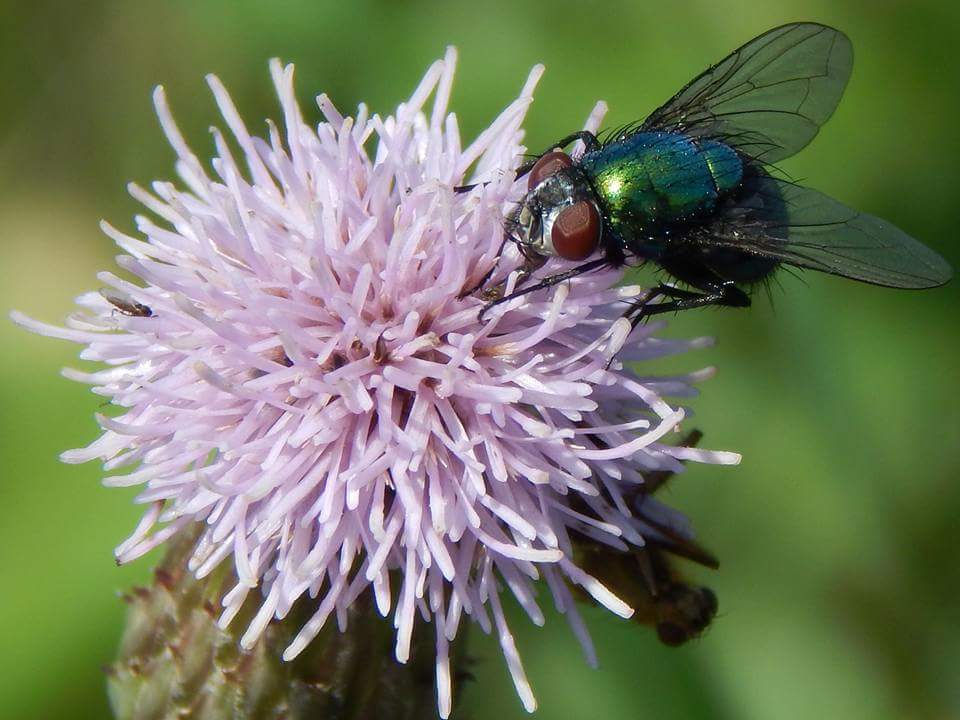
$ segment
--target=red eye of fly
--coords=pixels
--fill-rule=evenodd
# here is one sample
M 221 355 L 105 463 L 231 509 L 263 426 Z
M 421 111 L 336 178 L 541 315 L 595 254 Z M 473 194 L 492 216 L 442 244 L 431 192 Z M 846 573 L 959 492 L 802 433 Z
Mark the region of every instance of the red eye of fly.
M 584 260 L 594 252 L 599 244 L 602 225 L 598 210 L 592 202 L 581 201 L 562 209 L 552 225 L 551 238 L 555 253 L 562 258 L 574 261 Z
M 528 187 L 531 191 L 545 179 L 562 169 L 570 166 L 574 163 L 568 154 L 558 150 L 554 150 L 544 154 L 537 161 L 531 170 L 528 177 Z

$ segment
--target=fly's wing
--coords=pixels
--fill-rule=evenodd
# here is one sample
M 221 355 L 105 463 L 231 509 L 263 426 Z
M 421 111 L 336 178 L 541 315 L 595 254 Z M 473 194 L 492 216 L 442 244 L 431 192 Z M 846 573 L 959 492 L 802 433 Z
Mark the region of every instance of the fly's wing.
M 711 224 L 703 228 L 696 241 L 707 246 L 730 248 L 773 259 L 792 265 L 886 287 L 913 289 L 929 288 L 943 285 L 952 277 L 952 269 L 941 256 L 884 219 L 854 210 L 817 191 L 762 174 L 746 181 L 748 193 L 718 215 Z
M 846 35 L 835 29 L 815 23 L 796 23 L 775 28 L 755 38 L 695 78 L 665 104 L 652 113 L 636 130 L 678 132 L 693 136 L 714 138 L 734 147 L 744 154 L 764 164 L 775 163 L 798 152 L 810 142 L 836 109 L 851 73 L 853 58 L 852 46 Z M 624 137 L 621 131 L 612 141 Z

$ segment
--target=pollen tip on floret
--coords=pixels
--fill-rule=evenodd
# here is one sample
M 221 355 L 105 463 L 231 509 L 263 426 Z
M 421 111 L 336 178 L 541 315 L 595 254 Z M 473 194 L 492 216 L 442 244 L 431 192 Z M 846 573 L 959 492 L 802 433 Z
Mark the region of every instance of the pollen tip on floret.
M 525 96 L 532 96 L 533 91 L 546 70 L 545 64 L 535 64 L 531 70 L 528 79 L 527 84 L 521 94 Z
M 86 461 L 88 459 L 82 456 L 81 456 L 79 452 L 75 450 L 68 450 L 60 453 L 59 456 L 60 461 L 69 464 L 79 464 Z
M 628 318 L 618 318 L 613 324 L 610 331 L 610 336 L 607 351 L 612 357 L 617 355 L 622 349 L 633 328 Z
M 8 318 L 15 324 L 21 327 L 29 329 L 29 319 L 22 312 L 15 310 L 8 311 Z
M 691 372 L 687 376 L 690 382 L 697 383 L 711 379 L 716 376 L 718 369 L 714 366 L 707 366 L 696 371 Z

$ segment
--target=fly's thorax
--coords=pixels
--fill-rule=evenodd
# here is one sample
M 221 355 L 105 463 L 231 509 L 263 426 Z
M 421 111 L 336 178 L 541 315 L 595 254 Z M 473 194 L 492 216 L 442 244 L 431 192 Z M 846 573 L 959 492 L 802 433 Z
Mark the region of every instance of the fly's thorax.
M 665 238 L 670 229 L 710 216 L 718 201 L 738 186 L 742 177 L 742 162 L 733 149 L 717 141 L 695 139 L 683 133 L 659 132 L 640 132 L 612 143 L 584 156 L 581 161 L 582 170 L 596 191 L 610 226 L 617 235 L 634 243 L 645 242 L 645 238 Z
M 576 166 L 569 166 L 549 175 L 529 191 L 514 214 L 518 241 L 527 250 L 539 256 L 556 256 L 572 260 L 581 260 L 590 255 L 598 247 L 602 228 L 601 215 L 593 192 L 583 172 Z
M 702 139 L 697 142 L 698 148 L 710 174 L 719 195 L 723 196 L 735 190 L 743 180 L 744 170 L 743 162 L 738 154 L 730 146 L 714 140 Z

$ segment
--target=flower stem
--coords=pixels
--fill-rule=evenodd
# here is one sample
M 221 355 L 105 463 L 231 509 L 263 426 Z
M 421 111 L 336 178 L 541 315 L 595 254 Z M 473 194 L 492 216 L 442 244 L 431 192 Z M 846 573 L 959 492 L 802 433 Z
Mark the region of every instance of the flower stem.
M 107 669 L 110 701 L 117 720 L 171 720 L 182 717 L 197 720 L 357 720 L 368 718 L 383 720 L 424 720 L 437 718 L 434 673 L 435 650 L 431 628 L 421 625 L 415 633 L 408 662 L 402 666 L 393 657 L 393 627 L 379 616 L 367 593 L 350 607 L 346 632 L 341 633 L 334 623 L 327 623 L 317 638 L 292 662 L 281 661 L 283 650 L 316 609 L 313 600 L 302 598 L 282 621 L 273 621 L 251 651 L 241 651 L 238 640 L 260 603 L 255 589 L 226 631 L 216 626 L 223 595 L 234 586 L 235 578 L 226 568 L 198 581 L 185 568 L 195 537 L 185 536 L 171 542 L 149 588 L 135 588 L 125 597 L 130 607 L 117 661 Z M 462 629 L 451 649 L 455 694 L 466 674 L 465 634 Z

